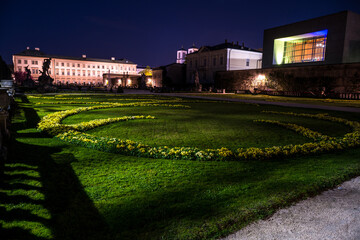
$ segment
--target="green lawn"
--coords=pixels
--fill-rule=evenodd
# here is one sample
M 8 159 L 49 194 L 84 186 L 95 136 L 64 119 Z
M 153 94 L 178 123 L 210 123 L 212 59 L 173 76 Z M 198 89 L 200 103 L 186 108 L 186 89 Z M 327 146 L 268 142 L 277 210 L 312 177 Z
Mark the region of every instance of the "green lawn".
M 47 114 L 62 110 L 78 108 L 84 104 L 65 104 L 70 101 L 87 102 L 135 102 L 159 98 L 142 96 L 121 97 L 96 95 L 92 96 L 83 96 L 91 99 L 62 100 L 30 98 L 17 99 L 18 107 L 12 126 L 16 140 L 12 144 L 10 159 L 5 163 L 5 172 L 0 187 L 0 234 L 7 235 L 9 239 L 215 239 L 237 230 L 251 222 L 270 215 L 277 209 L 333 186 L 360 173 L 359 149 L 352 149 L 340 152 L 311 156 L 281 159 L 244 161 L 193 161 L 143 158 L 103 152 L 66 143 L 36 130 L 36 124 Z M 113 123 L 86 131 L 95 135 L 129 139 L 153 146 L 189 146 L 203 149 L 226 147 L 233 149 L 240 147 L 263 147 L 293 143 L 304 143 L 310 140 L 290 130 L 273 125 L 254 123 L 254 119 L 269 119 L 295 123 L 330 136 L 339 137 L 351 131 L 349 127 L 336 123 L 321 120 L 263 113 L 264 110 L 289 111 L 300 113 L 325 113 L 319 110 L 293 109 L 280 107 L 233 103 L 222 103 L 194 102 L 185 104 L 192 108 L 146 107 L 127 107 L 103 109 L 84 112 L 67 117 L 62 123 L 72 124 L 96 119 L 132 115 L 152 115 L 157 118 Z M 359 119 L 359 114 L 330 112 L 330 115 L 355 121 Z M 61 104 L 45 104 L 54 101 L 64 102 Z

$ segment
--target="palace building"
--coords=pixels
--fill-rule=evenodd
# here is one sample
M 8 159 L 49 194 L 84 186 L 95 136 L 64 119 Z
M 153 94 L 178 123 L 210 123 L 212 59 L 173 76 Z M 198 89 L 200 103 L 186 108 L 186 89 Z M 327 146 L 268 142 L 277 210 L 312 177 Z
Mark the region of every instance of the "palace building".
M 105 59 L 89 58 L 85 55 L 78 57 L 73 57 L 50 55 L 43 53 L 39 48 L 31 49 L 28 46 L 27 49 L 19 53 L 13 55 L 14 72 L 19 71 L 24 71 L 27 66 L 34 80 L 37 80 L 41 73 L 43 63 L 45 59 L 51 58 L 51 62 L 49 70 L 50 75 L 54 80 L 54 84 L 82 84 L 104 85 L 106 80 L 105 75 L 113 74 L 117 75 L 119 84 L 123 81 L 124 85 L 128 86 L 129 79 L 141 76 L 137 72 L 137 65 L 129 60 L 125 59 L 120 59 L 118 60 L 113 57 L 110 59 Z

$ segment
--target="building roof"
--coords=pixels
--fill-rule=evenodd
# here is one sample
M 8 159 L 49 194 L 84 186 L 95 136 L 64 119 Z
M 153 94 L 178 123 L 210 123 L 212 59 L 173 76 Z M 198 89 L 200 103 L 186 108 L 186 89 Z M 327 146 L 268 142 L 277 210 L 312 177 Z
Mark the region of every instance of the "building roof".
M 265 31 L 272 30 L 285 27 L 288 26 L 295 26 L 296 24 L 303 23 L 309 23 L 314 21 L 318 21 L 324 18 L 333 17 L 338 17 L 342 15 L 350 15 L 348 14 L 355 15 L 359 15 L 359 14 L 348 10 L 344 10 L 346 11 L 343 11 L 335 13 L 322 16 L 309 19 L 302 20 L 297 22 L 290 23 L 279 26 L 274 27 L 263 30 Z
M 189 46 L 189 49 L 194 48 L 196 48 L 197 50 L 197 48 L 193 42 L 193 44 L 190 48 Z
M 224 49 L 235 49 L 247 51 L 258 52 L 260 53 L 263 52 L 258 49 L 254 49 L 240 45 L 237 43 L 232 43 L 226 42 L 213 46 L 204 46 L 200 47 L 199 51 L 190 54 L 196 54 L 202 52 L 219 50 Z
M 13 55 L 20 56 L 28 56 L 39 57 L 52 58 L 65 59 L 83 61 L 88 61 L 114 63 L 130 64 L 134 64 L 133 62 L 127 59 L 123 59 L 115 60 L 107 59 L 89 58 L 64 56 L 56 55 L 49 55 L 39 50 L 27 49 L 23 51 Z

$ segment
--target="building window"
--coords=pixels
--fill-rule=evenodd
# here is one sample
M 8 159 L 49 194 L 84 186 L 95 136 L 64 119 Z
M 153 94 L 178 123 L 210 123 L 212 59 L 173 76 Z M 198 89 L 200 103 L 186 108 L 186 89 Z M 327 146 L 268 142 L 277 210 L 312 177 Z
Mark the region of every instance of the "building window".
M 67 75 L 70 76 L 70 71 L 67 71 Z
M 250 59 L 246 59 L 246 66 L 249 66 L 250 64 Z
M 21 64 L 21 60 L 18 60 L 18 64 Z
M 28 61 L 26 60 L 24 60 L 24 64 L 28 64 Z
M 64 63 L 61 63 L 61 66 L 64 67 Z
M 21 72 L 22 70 L 22 68 L 20 67 L 18 67 L 18 71 Z
M 220 65 L 223 65 L 223 56 L 221 56 L 220 59 Z
M 73 62 L 72 67 L 75 67 L 75 64 Z
M 80 68 L 80 64 L 76 64 L 78 65 L 76 66 Z
M 103 64 L 102 69 L 104 69 L 104 65 Z
M 95 68 L 95 65 L 93 65 L 93 68 Z
M 69 65 L 71 64 L 67 63 L 67 67 L 71 66 Z
M 62 71 L 62 75 L 65 75 L 64 71 Z
M 213 66 L 216 66 L 216 58 L 213 58 Z
M 325 51 L 326 47 L 327 35 L 328 30 L 323 30 L 321 31 L 315 32 L 294 36 L 278 39 L 274 39 L 274 47 L 273 64 L 288 64 L 297 63 L 312 62 L 325 61 Z
M 56 64 L 57 67 L 59 65 L 57 61 Z

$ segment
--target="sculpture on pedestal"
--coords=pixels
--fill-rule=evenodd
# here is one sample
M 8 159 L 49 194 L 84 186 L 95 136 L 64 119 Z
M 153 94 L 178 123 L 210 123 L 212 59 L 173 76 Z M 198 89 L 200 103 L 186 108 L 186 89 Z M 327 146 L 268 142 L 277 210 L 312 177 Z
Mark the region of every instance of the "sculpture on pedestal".
M 54 79 L 50 77 L 49 71 L 51 60 L 51 58 L 47 58 L 49 59 L 44 59 L 43 65 L 42 68 L 42 72 L 40 69 L 41 76 L 38 78 L 39 86 L 42 87 L 46 88 L 51 86 Z

